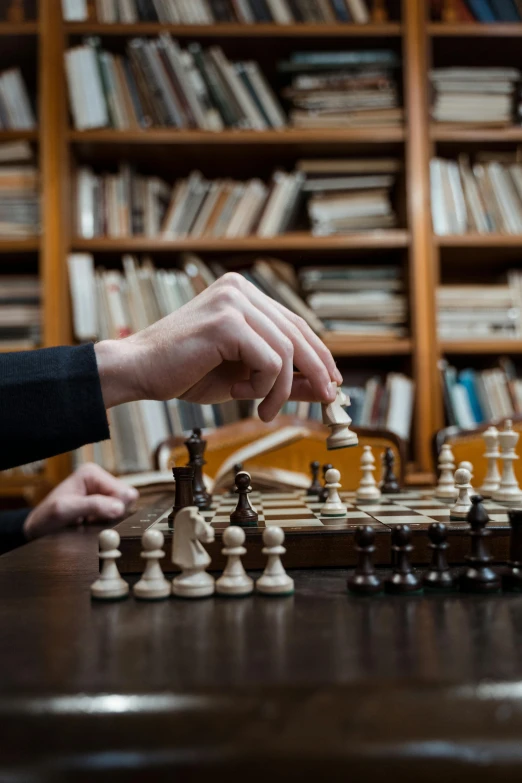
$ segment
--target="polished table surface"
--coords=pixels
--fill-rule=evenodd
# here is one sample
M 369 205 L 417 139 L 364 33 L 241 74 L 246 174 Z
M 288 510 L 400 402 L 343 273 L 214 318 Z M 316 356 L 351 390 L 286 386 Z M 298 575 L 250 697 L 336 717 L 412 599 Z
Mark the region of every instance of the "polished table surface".
M 97 574 L 97 528 L 84 527 L 40 539 L 0 558 L 0 780 L 173 780 L 208 780 L 208 774 L 243 776 L 248 779 L 342 780 L 417 780 L 522 780 L 522 595 L 352 598 L 345 590 L 345 570 L 295 571 L 296 595 L 289 598 L 210 599 L 193 601 L 91 603 L 89 586 Z

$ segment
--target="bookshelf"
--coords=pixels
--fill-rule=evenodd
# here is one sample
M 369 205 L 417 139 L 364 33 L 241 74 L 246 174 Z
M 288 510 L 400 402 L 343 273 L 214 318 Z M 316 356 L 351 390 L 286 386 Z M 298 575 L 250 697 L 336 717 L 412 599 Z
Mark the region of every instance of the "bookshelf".
M 383 3 L 375 3 L 373 21 L 369 25 L 341 24 L 269 24 L 163 25 L 152 23 L 104 25 L 93 20 L 80 23 L 62 22 L 61 0 L 39 0 L 37 20 L 0 21 L 0 36 L 30 36 L 38 45 L 39 130 L 34 132 L 0 131 L 0 142 L 24 138 L 38 146 L 42 182 L 43 228 L 41 239 L 0 241 L 0 258 L 34 253 L 45 288 L 43 346 L 49 346 L 73 342 L 66 262 L 69 251 L 92 252 L 97 263 L 127 253 L 150 253 L 160 264 L 182 250 L 205 254 L 280 253 L 286 259 L 308 260 L 356 259 L 360 250 L 369 263 L 388 251 L 400 258 L 407 273 L 411 334 L 407 339 L 354 341 L 329 332 L 324 338 L 342 367 L 357 368 L 360 364 L 407 371 L 414 378 L 417 390 L 411 449 L 411 472 L 426 479 L 432 469 L 431 437 L 444 420 L 437 366 L 439 357 L 522 355 L 522 345 L 506 340 L 448 343 L 436 340 L 435 286 L 444 274 L 447 252 L 452 263 L 469 268 L 469 255 L 480 248 L 479 263 L 492 267 L 497 250 L 508 254 L 516 266 L 516 250 L 522 250 L 522 238 L 499 234 L 437 237 L 431 230 L 429 160 L 441 149 L 476 149 L 482 144 L 512 148 L 522 142 L 522 128 L 466 128 L 437 125 L 430 122 L 428 70 L 436 59 L 436 48 L 447 41 L 454 47 L 485 41 L 500 59 L 504 42 L 522 36 L 522 24 L 463 24 L 452 21 L 432 22 L 428 17 L 428 4 L 421 0 L 401 0 L 399 13 L 389 20 L 382 17 Z M 87 35 L 96 35 L 122 49 L 126 39 L 136 36 L 155 36 L 165 30 L 183 42 L 200 41 L 205 45 L 218 41 L 225 48 L 250 52 L 264 63 L 297 46 L 319 49 L 389 45 L 402 53 L 403 92 L 406 115 L 405 127 L 311 130 L 293 129 L 258 131 L 188 131 L 162 128 L 134 131 L 99 130 L 75 131 L 69 121 L 63 58 L 65 49 Z M 366 155 L 392 153 L 405 161 L 405 229 L 315 238 L 301 231 L 268 238 L 162 240 L 136 236 L 125 239 L 78 239 L 71 233 L 71 175 L 78 159 L 102 167 L 109 161 L 150 157 L 150 169 L 160 165 L 162 155 L 177 152 L 218 157 L 225 162 L 240 154 L 252 161 L 259 150 L 261 168 L 269 155 L 270 165 L 302 157 Z M 49 460 L 44 481 L 52 485 L 66 475 L 69 465 L 67 457 Z M 11 490 L 8 478 L 0 484 L 0 494 Z M 467 249 L 469 254 L 461 260 L 458 253 Z

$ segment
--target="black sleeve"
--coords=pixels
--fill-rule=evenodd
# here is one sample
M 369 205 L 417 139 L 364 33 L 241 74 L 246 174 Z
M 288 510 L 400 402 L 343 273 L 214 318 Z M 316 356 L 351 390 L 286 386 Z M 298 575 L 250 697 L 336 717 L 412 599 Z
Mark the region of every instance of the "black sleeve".
M 93 344 L 74 347 L 61 347 L 0 355 L 0 470 L 46 458 L 75 449 L 87 443 L 93 443 L 110 437 Z
M 23 525 L 31 509 L 20 509 L 22 510 L 5 511 L 0 513 L 0 555 L 26 543 L 26 539 L 23 530 Z

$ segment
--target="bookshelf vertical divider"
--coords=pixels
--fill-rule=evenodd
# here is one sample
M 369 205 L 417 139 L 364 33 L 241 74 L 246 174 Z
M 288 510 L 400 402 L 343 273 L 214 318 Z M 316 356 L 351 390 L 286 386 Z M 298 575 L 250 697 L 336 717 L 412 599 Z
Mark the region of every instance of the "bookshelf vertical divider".
M 43 294 L 43 345 L 47 347 L 71 343 L 70 312 L 66 270 L 66 253 L 68 224 L 66 206 L 68 152 L 66 141 L 66 128 L 67 118 L 65 101 L 64 56 L 64 33 L 60 0 L 40 0 L 40 48 L 39 52 L 40 82 L 39 152 L 42 181 L 42 204 L 43 224 L 40 263 L 40 272 Z M 51 484 L 56 484 L 70 472 L 70 458 L 66 454 L 47 461 L 46 477 Z

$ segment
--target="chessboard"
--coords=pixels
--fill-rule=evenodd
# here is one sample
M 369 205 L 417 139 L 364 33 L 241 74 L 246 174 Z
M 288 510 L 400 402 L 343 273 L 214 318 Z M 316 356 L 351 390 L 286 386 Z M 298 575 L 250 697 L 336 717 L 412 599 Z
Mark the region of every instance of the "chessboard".
M 379 503 L 368 504 L 355 502 L 355 493 L 341 492 L 341 497 L 348 509 L 345 517 L 321 517 L 321 506 L 316 496 L 307 496 L 299 491 L 281 493 L 252 491 L 248 498 L 260 516 L 257 525 L 245 528 L 247 553 L 242 560 L 247 569 L 263 569 L 267 558 L 262 553 L 262 533 L 265 526 L 276 525 L 284 529 L 286 553 L 283 560 L 286 568 L 352 567 L 356 564 L 355 531 L 359 525 L 370 525 L 376 532 L 374 564 L 392 565 L 391 530 L 398 524 L 406 524 L 412 529 L 413 543 L 412 563 L 420 565 L 430 563 L 431 553 L 427 532 L 432 522 L 444 522 L 448 527 L 448 559 L 451 565 L 463 564 L 470 549 L 469 526 L 466 521 L 451 521 L 450 505 L 434 498 L 433 491 L 421 490 L 382 496 Z M 115 527 L 121 537 L 119 569 L 122 573 L 141 573 L 144 564 L 140 557 L 142 533 L 150 527 L 156 527 L 166 535 L 164 571 L 176 571 L 169 563 L 172 534 L 167 518 L 172 508 L 173 493 L 163 494 Z M 229 494 L 214 497 L 211 508 L 201 513 L 215 529 L 215 541 L 206 547 L 212 559 L 211 570 L 224 568 L 225 559 L 221 552 L 223 531 L 229 524 L 229 517 L 237 503 L 237 494 Z M 486 500 L 484 504 L 490 519 L 488 527 L 491 533 L 488 544 L 495 561 L 504 562 L 508 559 L 510 528 L 506 507 Z

